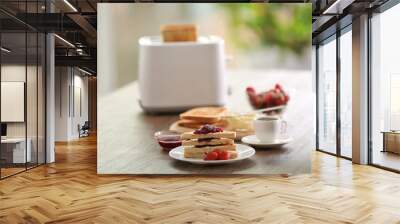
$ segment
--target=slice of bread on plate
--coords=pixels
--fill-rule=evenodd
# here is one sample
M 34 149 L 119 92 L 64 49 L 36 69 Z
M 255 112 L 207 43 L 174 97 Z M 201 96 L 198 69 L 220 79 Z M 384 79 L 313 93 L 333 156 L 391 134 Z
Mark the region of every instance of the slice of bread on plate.
M 194 108 L 185 112 L 181 114 L 180 115 L 180 119 L 185 120 L 190 120 L 205 124 L 212 124 L 217 122 L 221 120 L 222 116 L 227 112 L 227 109 L 223 107 L 197 107 L 199 108 Z
M 204 134 L 195 134 L 192 132 L 186 132 L 182 134 L 181 135 L 181 140 L 195 139 L 199 139 L 216 138 L 224 138 L 235 139 L 236 135 L 236 132 L 228 131 L 222 131 L 224 132 L 219 132 Z
M 221 138 L 219 139 L 206 139 L 202 140 L 194 139 L 186 140 L 182 141 L 182 146 L 209 146 L 228 145 L 232 145 L 234 144 L 234 140 L 226 138 Z

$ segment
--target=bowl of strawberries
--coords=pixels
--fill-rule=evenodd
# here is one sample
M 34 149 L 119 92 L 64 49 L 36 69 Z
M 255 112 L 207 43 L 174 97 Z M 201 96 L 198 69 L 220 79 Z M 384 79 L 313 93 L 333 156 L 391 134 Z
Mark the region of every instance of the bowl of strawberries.
M 262 92 L 258 92 L 258 94 L 254 88 L 250 86 L 246 88 L 246 92 L 251 105 L 252 105 L 253 109 L 258 110 L 266 109 L 270 108 L 273 110 L 268 110 L 264 113 L 270 114 L 269 115 L 282 113 L 286 107 L 290 99 L 289 94 L 283 88 L 279 83 L 276 83 L 272 89 Z

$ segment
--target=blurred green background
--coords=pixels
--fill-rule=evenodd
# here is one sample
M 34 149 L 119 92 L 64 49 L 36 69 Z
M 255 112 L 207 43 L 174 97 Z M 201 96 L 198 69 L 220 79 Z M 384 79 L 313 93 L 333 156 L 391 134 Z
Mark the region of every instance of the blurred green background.
M 122 86 L 137 79 L 138 63 L 138 41 L 141 36 L 160 36 L 160 27 L 166 24 L 196 24 L 200 36 L 215 35 L 225 39 L 225 53 L 230 59 L 227 64 L 227 69 L 231 71 L 253 71 L 262 72 L 270 70 L 277 70 L 281 71 L 288 70 L 311 71 L 311 57 L 312 7 L 311 3 L 161 3 L 150 3 L 122 4 L 110 4 L 103 8 L 98 20 L 103 23 L 102 32 L 106 33 L 107 43 L 110 47 L 108 59 L 114 62 L 114 66 L 119 69 L 111 82 L 116 86 Z
M 213 4 L 191 4 L 183 5 L 180 11 L 184 13 L 184 18 L 198 26 L 200 35 L 218 35 L 225 39 L 226 51 L 233 59 L 228 64 L 228 68 L 253 69 L 297 69 L 306 70 L 311 69 L 311 46 L 312 24 L 312 3 L 215 3 Z
M 302 55 L 308 49 L 311 42 L 311 23 L 312 19 L 311 4 L 264 4 L 232 3 L 230 4 L 221 4 L 220 7 L 226 11 L 230 27 L 229 31 L 230 37 L 239 48 L 246 49 L 269 46 L 275 46 L 284 51 L 290 51 L 296 54 Z M 242 36 L 244 32 L 253 33 L 252 42 Z

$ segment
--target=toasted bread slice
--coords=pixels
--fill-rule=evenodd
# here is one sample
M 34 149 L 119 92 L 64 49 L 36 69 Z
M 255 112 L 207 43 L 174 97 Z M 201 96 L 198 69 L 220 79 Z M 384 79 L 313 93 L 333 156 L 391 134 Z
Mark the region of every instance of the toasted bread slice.
M 164 42 L 168 42 L 189 41 L 197 41 L 197 29 L 195 25 L 191 24 L 173 24 L 169 25 L 165 25 L 161 27 L 161 31 L 163 39 Z
M 210 146 L 184 146 L 184 151 L 202 150 L 206 152 L 212 151 L 216 149 L 218 149 L 224 151 L 235 151 L 236 149 L 236 144 L 230 144 L 228 145 Z
M 205 139 L 201 141 L 200 141 L 197 139 L 186 140 L 182 141 L 182 146 L 211 146 L 226 145 L 230 145 L 234 144 L 234 140 L 226 138 L 222 138 L 218 139 Z
M 237 156 L 237 152 L 235 146 L 236 145 L 228 145 L 223 147 L 219 146 L 215 146 L 199 147 L 192 147 L 194 146 L 186 147 L 184 149 L 184 157 L 187 158 L 197 158 L 201 159 L 204 158 L 207 153 L 217 149 L 230 152 L 229 153 L 229 158 L 232 159 L 236 158 Z
M 184 127 L 195 129 L 199 129 L 200 128 L 204 125 L 207 124 L 211 124 L 211 123 L 202 123 L 194 120 L 190 120 L 184 119 L 183 120 L 179 120 L 177 123 L 179 126 Z M 223 128 L 227 126 L 227 123 L 225 121 L 221 120 L 215 123 L 212 123 L 212 126 L 213 125 L 217 127 L 221 127 Z
M 228 131 L 222 131 L 224 132 L 219 132 L 204 134 L 195 134 L 192 132 L 186 132 L 182 134 L 181 135 L 181 140 L 197 139 L 216 138 L 224 138 L 235 139 L 236 135 L 236 132 Z
M 181 114 L 180 115 L 181 120 L 182 119 L 195 121 L 199 123 L 208 124 L 212 124 L 217 122 L 221 120 L 221 118 L 227 111 L 227 109 L 223 107 L 199 107 L 187 111 Z

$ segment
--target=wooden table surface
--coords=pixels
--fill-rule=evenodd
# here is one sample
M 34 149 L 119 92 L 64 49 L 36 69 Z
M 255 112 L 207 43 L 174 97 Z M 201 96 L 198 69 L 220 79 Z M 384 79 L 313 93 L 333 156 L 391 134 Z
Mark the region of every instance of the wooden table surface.
M 248 111 L 251 109 L 245 94 L 245 86 L 252 85 L 258 90 L 265 90 L 272 87 L 276 82 L 281 83 L 285 89 L 288 89 L 291 96 L 291 101 L 283 117 L 288 123 L 288 133 L 294 138 L 292 142 L 279 149 L 258 149 L 255 156 L 250 159 L 229 165 L 211 166 L 194 165 L 169 159 L 168 153 L 162 151 L 153 137 L 154 132 L 168 128 L 170 124 L 178 119 L 178 115 L 148 115 L 143 113 L 138 103 L 138 89 L 137 82 L 129 83 L 123 87 L 103 94 L 101 88 L 102 84 L 99 85 L 98 110 L 98 139 L 97 170 L 99 174 L 263 174 L 296 174 L 310 172 L 310 154 L 315 145 L 314 120 L 315 115 L 314 102 L 315 96 L 312 90 L 312 79 L 311 72 L 305 71 L 257 70 L 228 71 L 232 93 L 229 98 L 228 109 L 238 112 Z M 101 82 L 101 75 L 97 80 Z

